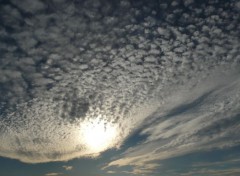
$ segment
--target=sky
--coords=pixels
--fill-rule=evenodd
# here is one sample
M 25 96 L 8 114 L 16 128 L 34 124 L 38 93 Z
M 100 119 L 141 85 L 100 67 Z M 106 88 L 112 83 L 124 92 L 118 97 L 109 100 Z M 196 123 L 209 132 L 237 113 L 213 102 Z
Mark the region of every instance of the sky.
M 240 0 L 63 0 L 0 0 L 0 176 L 7 176 L 156 176 L 240 176 L 240 23 Z

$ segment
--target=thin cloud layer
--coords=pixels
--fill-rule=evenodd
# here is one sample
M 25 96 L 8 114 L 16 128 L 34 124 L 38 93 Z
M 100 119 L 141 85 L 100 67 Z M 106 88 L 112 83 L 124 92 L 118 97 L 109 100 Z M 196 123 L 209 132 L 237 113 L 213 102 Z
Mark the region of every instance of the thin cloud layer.
M 203 2 L 183 1 L 164 2 L 110 1 L 51 1 L 47 2 L 26 0 L 22 1 L 11 0 L 0 7 L 0 36 L 1 40 L 0 47 L 0 76 L 0 155 L 31 163 L 68 160 L 80 157 L 96 157 L 102 152 L 110 148 L 118 148 L 123 144 L 124 140 L 136 130 L 143 128 L 141 134 L 148 135 L 147 139 L 141 144 L 128 149 L 120 158 L 111 162 L 106 166 L 114 166 L 135 165 L 135 173 L 149 173 L 158 166 L 153 161 L 199 150 L 209 149 L 213 147 L 228 147 L 239 144 L 237 136 L 239 125 L 238 117 L 239 111 L 239 83 L 237 67 L 239 67 L 239 17 L 238 4 L 233 1 L 209 2 Z M 99 143 L 105 143 L 99 148 L 93 148 L 92 136 L 87 131 L 92 131 L 101 134 Z M 227 81 L 222 81 L 222 74 Z
M 135 174 L 148 173 L 152 173 L 159 165 L 159 160 L 162 160 L 195 152 L 206 151 L 216 148 L 227 148 L 239 145 L 240 141 L 239 136 L 240 121 L 239 117 L 240 113 L 239 107 L 240 83 L 239 74 L 234 73 L 227 76 L 222 75 L 215 75 L 207 80 L 198 84 L 195 88 L 184 93 L 179 91 L 171 96 L 164 106 L 159 108 L 158 111 L 148 118 L 149 123 L 145 122 L 140 134 L 147 137 L 144 141 L 128 149 L 119 157 L 114 157 L 116 158 L 102 169 L 127 166 L 133 166 L 133 171 L 131 172 Z M 172 102 L 172 99 L 178 99 L 181 105 Z
M 217 170 L 211 169 L 204 169 L 196 171 L 192 171 L 187 173 L 181 174 L 181 176 L 189 176 L 197 174 L 205 175 L 218 176 L 235 176 L 240 174 L 240 169 L 238 168 L 234 168 L 230 169 L 221 169 Z

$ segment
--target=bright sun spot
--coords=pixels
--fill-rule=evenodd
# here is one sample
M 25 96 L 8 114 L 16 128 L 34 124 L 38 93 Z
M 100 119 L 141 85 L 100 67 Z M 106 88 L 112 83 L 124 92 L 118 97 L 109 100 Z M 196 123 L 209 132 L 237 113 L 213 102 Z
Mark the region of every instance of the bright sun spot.
M 84 142 L 88 150 L 89 150 L 94 153 L 97 153 L 105 150 L 112 146 L 114 142 L 114 140 L 117 134 L 117 128 L 113 124 L 106 121 L 99 117 L 95 119 L 94 119 L 84 122 L 81 128 L 82 133 Z

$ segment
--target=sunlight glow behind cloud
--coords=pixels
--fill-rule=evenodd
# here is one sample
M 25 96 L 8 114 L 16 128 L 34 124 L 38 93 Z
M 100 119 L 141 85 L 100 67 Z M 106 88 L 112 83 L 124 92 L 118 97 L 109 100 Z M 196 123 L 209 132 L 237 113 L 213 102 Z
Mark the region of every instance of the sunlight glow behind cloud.
M 80 133 L 81 133 L 80 137 L 83 141 L 87 148 L 93 153 L 98 153 L 103 151 L 109 148 L 114 146 L 114 145 L 118 140 L 116 139 L 118 135 L 119 129 L 117 129 L 116 124 L 111 124 L 111 122 L 109 122 L 100 117 L 96 117 L 98 118 L 91 119 L 82 123 L 81 124 Z

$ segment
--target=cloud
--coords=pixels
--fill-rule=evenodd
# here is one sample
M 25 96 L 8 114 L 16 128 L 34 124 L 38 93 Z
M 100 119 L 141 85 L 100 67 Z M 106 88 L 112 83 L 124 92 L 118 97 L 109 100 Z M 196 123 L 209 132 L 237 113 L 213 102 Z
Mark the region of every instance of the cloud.
M 106 173 L 113 174 L 117 172 L 114 171 L 109 171 Z
M 212 176 L 235 176 L 240 174 L 240 169 L 238 168 L 232 168 L 228 169 L 221 169 L 217 170 L 211 169 L 204 169 L 196 171 L 191 171 L 186 173 L 180 174 L 183 176 L 188 176 L 197 174 L 201 174 L 202 176 L 202 174 Z
M 49 173 L 45 174 L 45 176 L 55 176 L 62 175 L 62 173 Z
M 35 13 L 41 10 L 45 10 L 46 9 L 46 5 L 40 1 L 39 0 L 33 1 L 35 2 L 28 0 L 23 0 L 22 3 L 19 3 L 19 2 L 15 0 L 11 0 L 11 4 L 12 3 L 18 7 L 19 9 L 24 11 L 27 12 Z
M 65 166 L 61 166 L 66 170 L 69 171 L 73 169 L 73 166 L 69 166 L 63 165 Z
M 192 166 L 196 167 L 205 167 L 214 166 L 225 165 L 235 163 L 240 162 L 240 159 L 234 159 L 236 158 L 232 159 L 227 159 L 223 161 L 213 162 L 205 162 L 197 163 Z
M 96 157 L 109 148 L 119 148 L 129 136 L 139 129 L 146 127 L 141 134 L 148 135 L 147 140 L 141 144 L 127 150 L 122 157 L 108 164 L 120 166 L 126 164 L 136 166 L 137 171 L 149 172 L 157 167 L 153 161 L 194 151 L 198 147 L 202 150 L 214 147 L 225 147 L 235 145 L 239 142 L 236 137 L 238 126 L 237 116 L 239 107 L 238 89 L 239 79 L 233 76 L 238 74 L 231 71 L 235 67 L 239 66 L 239 30 L 237 18 L 239 14 L 233 7 L 233 1 L 217 3 L 213 6 L 204 2 L 196 4 L 186 0 L 184 8 L 190 8 L 187 12 L 183 12 L 183 4 L 174 3 L 170 5 L 167 1 L 160 6 L 158 0 L 151 3 L 119 1 L 115 4 L 101 1 L 92 3 L 87 2 L 80 4 L 76 1 L 52 1 L 48 3 L 41 1 L 30 2 L 26 0 L 20 2 L 13 0 L 0 6 L 0 16 L 2 23 L 0 30 L 0 58 L 0 132 L 0 155 L 30 163 L 57 161 L 64 161 L 80 157 Z M 98 140 L 105 144 L 97 149 L 89 137 L 89 131 L 97 130 L 101 135 Z M 213 74 L 221 75 L 213 77 L 209 82 L 205 79 Z M 222 83 L 221 74 L 226 75 L 227 81 Z M 104 135 L 110 132 L 114 131 L 113 135 Z M 232 136 L 227 140 L 222 140 L 227 136 Z M 180 113 L 184 109 L 184 113 Z
M 115 156 L 113 160 L 104 167 L 102 168 L 103 170 L 114 169 L 115 167 L 132 166 L 133 170 L 131 173 L 138 174 L 145 174 L 154 172 L 154 170 L 160 167 L 159 161 L 166 159 L 191 153 L 201 151 L 206 151 L 217 148 L 227 148 L 238 145 L 240 141 L 238 136 L 240 124 L 239 117 L 239 90 L 240 82 L 239 75 L 234 72 L 231 75 L 229 70 L 229 74 L 225 77 L 222 73 L 219 81 L 220 75 L 214 74 L 205 81 L 200 83 L 194 88 L 185 92 L 185 89 L 182 93 L 180 90 L 171 96 L 160 109 L 151 116 L 149 116 L 141 129 L 140 135 L 147 136 L 144 141 L 133 146 L 132 146 L 119 156 Z

